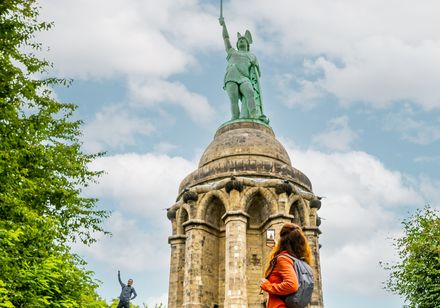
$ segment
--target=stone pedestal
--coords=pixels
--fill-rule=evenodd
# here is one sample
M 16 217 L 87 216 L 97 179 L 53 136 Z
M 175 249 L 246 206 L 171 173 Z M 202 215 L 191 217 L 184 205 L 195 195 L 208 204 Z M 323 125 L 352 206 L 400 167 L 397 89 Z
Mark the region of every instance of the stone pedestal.
M 168 211 L 168 218 L 172 221 L 173 233 L 169 240 L 171 247 L 171 258 L 169 300 L 169 307 L 202 308 L 220 307 L 235 308 L 261 308 L 264 299 L 259 290 L 258 281 L 263 277 L 267 259 L 271 249 L 266 244 L 266 231 L 270 228 L 275 229 L 277 234 L 285 222 L 294 222 L 302 226 L 311 244 L 316 263 L 316 286 L 310 308 L 323 308 L 319 256 L 319 230 L 317 224 L 317 206 L 310 207 L 311 200 L 316 200 L 310 181 L 302 172 L 292 166 L 290 159 L 282 144 L 277 140 L 271 128 L 266 125 L 250 122 L 239 122 L 222 126 L 216 133 L 214 139 L 202 155 L 198 168 L 181 182 L 176 202 Z

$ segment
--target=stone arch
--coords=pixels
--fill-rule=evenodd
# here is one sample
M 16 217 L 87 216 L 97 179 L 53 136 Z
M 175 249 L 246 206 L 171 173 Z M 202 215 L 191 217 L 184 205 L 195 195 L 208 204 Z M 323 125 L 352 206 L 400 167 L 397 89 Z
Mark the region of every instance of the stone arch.
M 288 214 L 289 213 L 291 212 L 291 209 L 294 203 L 298 201 L 300 198 L 300 196 L 298 195 L 294 195 L 292 194 L 288 199 L 288 204 L 286 209 Z
M 246 232 L 246 265 L 247 281 L 246 286 L 248 297 L 248 307 L 261 307 L 261 296 L 259 293 L 258 281 L 263 275 L 262 269 L 265 257 L 268 253 L 265 243 L 265 225 L 268 218 L 272 215 L 277 213 L 278 206 L 277 197 L 269 188 L 259 187 L 250 187 L 245 190 L 240 201 L 240 208 L 247 213 L 248 217 Z
M 214 227 L 220 231 L 224 231 L 225 229 L 225 225 L 223 221 L 222 220 L 223 215 L 227 212 L 224 205 L 222 201 L 216 196 L 211 196 L 210 200 L 209 201 L 205 207 L 204 215 L 202 218 L 205 222 Z
M 294 223 L 301 226 L 304 226 L 304 213 L 301 208 L 299 204 L 300 203 L 299 199 L 297 199 L 290 204 L 290 208 L 288 214 L 293 216 L 294 217 L 292 221 Z
M 207 209 L 213 197 L 219 200 L 222 204 L 225 209 L 225 211 L 228 211 L 229 207 L 229 200 L 228 195 L 224 192 L 219 190 L 215 190 L 207 193 L 202 197 L 198 205 L 197 217 L 200 219 L 205 220 L 206 214 Z
M 249 215 L 248 218 L 248 227 L 251 229 L 256 229 L 261 227 L 261 226 L 265 221 L 269 215 L 268 214 L 269 210 L 268 208 L 267 201 L 258 193 L 256 193 L 252 199 L 250 201 L 246 209 L 246 213 Z
M 181 209 L 185 209 L 186 213 L 187 211 L 188 219 L 192 218 L 194 218 L 190 216 L 191 210 L 190 205 L 187 203 L 183 203 L 181 207 Z
M 185 234 L 185 231 L 183 225 L 185 222 L 189 220 L 189 215 L 187 209 L 183 206 L 181 206 L 177 212 L 177 230 L 179 235 L 181 235 Z
M 268 216 L 277 213 L 277 199 L 274 193 L 267 188 L 255 187 L 250 187 L 245 189 L 242 195 L 240 203 L 240 209 L 245 212 L 247 212 L 250 205 L 251 205 L 252 199 L 254 199 L 256 195 L 260 195 L 266 202 L 268 207 Z
M 226 227 L 222 218 L 226 211 L 229 202 L 227 194 L 218 190 L 213 190 L 203 195 L 197 205 L 197 221 L 195 222 L 200 224 L 197 230 L 190 231 L 196 233 L 200 240 L 201 248 L 199 252 L 203 261 L 203 265 L 200 271 L 201 282 L 204 286 L 207 302 L 219 304 L 223 307 L 223 303 L 225 299 L 225 272 L 226 232 Z
M 301 226 L 309 226 L 309 212 L 308 208 L 305 203 L 303 198 L 302 198 L 298 195 L 294 195 L 289 198 L 289 201 L 288 214 L 294 216 L 293 222 Z

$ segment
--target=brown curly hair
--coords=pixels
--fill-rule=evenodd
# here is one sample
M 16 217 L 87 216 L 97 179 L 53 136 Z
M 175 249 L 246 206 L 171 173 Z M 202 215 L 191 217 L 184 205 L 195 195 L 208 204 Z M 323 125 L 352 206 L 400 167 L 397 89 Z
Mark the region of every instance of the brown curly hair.
M 310 247 L 306 238 L 300 226 L 292 223 L 286 223 L 282 228 L 280 232 L 280 236 L 279 240 L 276 245 L 273 249 L 270 255 L 269 261 L 266 268 L 265 272 L 265 276 L 269 275 L 271 271 L 276 258 L 282 251 L 286 250 L 289 254 L 295 257 L 304 261 L 313 267 L 313 259 Z

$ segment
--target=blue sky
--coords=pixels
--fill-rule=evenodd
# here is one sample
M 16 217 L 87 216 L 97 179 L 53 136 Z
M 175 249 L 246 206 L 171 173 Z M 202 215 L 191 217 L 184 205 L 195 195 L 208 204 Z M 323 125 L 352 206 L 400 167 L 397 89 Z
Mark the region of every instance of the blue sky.
M 325 196 L 320 214 L 322 218 L 321 255 L 325 305 L 330 308 L 375 307 L 402 307 L 401 299 L 381 290 L 388 273 L 378 266 L 379 261 L 392 261 L 396 258 L 390 239 L 401 233 L 400 221 L 408 214 L 428 203 L 438 208 L 440 197 L 440 58 L 439 5 L 437 1 L 385 1 L 373 0 L 253 1 L 231 0 L 224 2 L 224 15 L 233 41 L 237 31 L 251 30 L 254 40 L 251 48 L 261 65 L 264 108 L 276 135 L 289 152 L 293 165 L 311 178 L 315 194 Z M 58 99 L 80 105 L 76 116 L 84 120 L 83 132 L 84 150 L 88 152 L 106 151 L 107 155 L 91 166 L 106 171 L 99 184 L 92 187 L 85 193 L 100 198 L 99 206 L 113 211 L 105 227 L 114 234 L 90 247 L 74 246 L 75 250 L 84 257 L 103 283 L 99 293 L 108 300 L 120 294 L 116 274 L 119 268 L 124 279 L 133 278 L 139 295 L 136 304 L 166 301 L 170 253 L 166 238 L 172 233 L 165 209 L 174 203 L 180 181 L 196 167 L 201 154 L 211 141 L 217 128 L 230 117 L 229 102 L 222 86 L 226 63 L 218 17 L 219 1 L 173 0 L 98 0 L 54 1 L 42 0 L 42 17 L 55 22 L 55 28 L 38 39 L 51 48 L 45 55 L 55 63 L 53 74 L 74 79 L 73 85 L 67 89 L 55 88 Z

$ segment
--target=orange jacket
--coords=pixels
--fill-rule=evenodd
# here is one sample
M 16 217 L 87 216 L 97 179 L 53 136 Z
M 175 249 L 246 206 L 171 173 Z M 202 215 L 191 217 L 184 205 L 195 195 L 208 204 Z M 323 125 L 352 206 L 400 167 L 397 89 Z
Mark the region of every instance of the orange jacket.
M 268 298 L 267 308 L 287 308 L 284 302 L 280 296 L 281 296 L 293 293 L 297 291 L 299 287 L 298 280 L 295 271 L 293 267 L 293 260 L 286 256 L 282 256 L 281 254 L 287 254 L 287 251 L 282 251 L 280 255 L 278 256 L 276 265 L 269 278 L 260 287 L 269 294 L 269 300 Z

